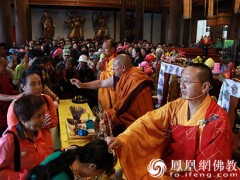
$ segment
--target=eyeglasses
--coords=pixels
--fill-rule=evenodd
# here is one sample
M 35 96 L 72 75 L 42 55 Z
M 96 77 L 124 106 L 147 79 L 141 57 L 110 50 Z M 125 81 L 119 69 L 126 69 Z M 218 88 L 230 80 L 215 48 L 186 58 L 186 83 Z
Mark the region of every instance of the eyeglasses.
M 178 78 L 178 83 L 181 83 L 179 84 L 183 83 L 185 85 L 189 85 L 193 83 L 202 83 L 200 82 L 191 82 L 191 81 L 186 79 Z

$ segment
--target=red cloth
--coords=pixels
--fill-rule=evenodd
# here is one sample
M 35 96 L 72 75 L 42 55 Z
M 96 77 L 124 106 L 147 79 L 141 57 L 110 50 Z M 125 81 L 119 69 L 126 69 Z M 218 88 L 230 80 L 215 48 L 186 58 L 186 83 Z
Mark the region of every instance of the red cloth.
M 0 94 L 12 95 L 17 94 L 19 93 L 13 88 L 13 86 L 10 81 L 8 77 L 4 74 L 0 75 Z M 7 114 L 8 108 L 11 102 L 7 101 L 0 101 L 0 129 L 3 128 L 7 127 Z

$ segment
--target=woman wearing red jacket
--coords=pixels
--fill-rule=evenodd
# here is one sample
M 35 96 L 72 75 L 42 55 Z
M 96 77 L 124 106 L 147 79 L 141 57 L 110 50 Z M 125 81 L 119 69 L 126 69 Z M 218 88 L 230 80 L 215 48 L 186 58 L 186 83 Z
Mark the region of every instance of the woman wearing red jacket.
M 28 171 L 38 164 L 42 162 L 45 158 L 53 152 L 53 147 L 51 143 L 50 145 L 45 137 L 47 133 L 41 128 L 43 124 L 45 116 L 44 102 L 40 96 L 30 95 L 25 95 L 15 101 L 14 106 L 14 111 L 17 117 L 18 121 L 16 125 L 9 126 L 5 132 L 0 140 L 0 179 L 26 179 Z

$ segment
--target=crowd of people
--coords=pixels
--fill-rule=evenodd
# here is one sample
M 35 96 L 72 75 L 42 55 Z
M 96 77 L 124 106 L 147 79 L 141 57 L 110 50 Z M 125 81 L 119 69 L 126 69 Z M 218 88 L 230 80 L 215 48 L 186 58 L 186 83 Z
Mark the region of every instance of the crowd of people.
M 16 47 L 14 42 L 12 48 L 7 48 L 4 43 L 0 43 L 0 85 L 1 139 L 0 138 L 1 148 L 0 177 L 4 179 L 11 176 L 16 179 L 25 179 L 29 171 L 35 166 L 37 167 L 31 171 L 32 175 L 27 178 L 44 177 L 48 176 L 54 177 L 58 174 L 71 177 L 75 175 L 80 175 L 81 177 L 95 175 L 111 167 L 113 163 L 111 159 L 105 164 L 98 167 L 98 162 L 82 159 L 76 164 L 75 160 L 77 155 L 73 155 L 72 160 L 70 163 L 51 175 L 38 174 L 36 169 L 44 167 L 38 165 L 56 149 L 54 143 L 50 130 L 58 125 L 58 121 L 57 110 L 60 99 L 66 99 L 81 95 L 88 99 L 88 102 L 91 107 L 98 106 L 98 101 L 102 108 L 107 111 L 113 120 L 115 126 L 114 131 L 116 136 L 124 131 L 136 119 L 148 111 L 153 109 L 151 95 L 152 80 L 144 72 L 137 68 L 131 66 L 135 56 L 130 52 L 138 44 L 117 44 L 111 39 L 106 40 L 102 43 L 87 41 L 79 42 L 60 39 L 47 43 L 42 39 L 36 39 L 36 40 L 28 42 L 23 47 Z M 74 81 L 81 83 L 109 82 L 107 86 L 97 86 L 88 90 L 89 86 L 78 88 L 74 85 Z M 83 164 L 93 163 L 91 172 L 85 172 Z M 66 156 L 65 153 L 55 153 L 58 155 L 50 155 L 56 158 Z M 136 109 L 133 107 L 141 107 L 141 99 L 147 102 L 145 107 Z M 133 75 L 137 78 L 131 80 L 126 84 L 125 79 Z M 74 169 L 73 173 L 69 173 L 69 164 Z M 122 91 L 122 85 L 125 85 L 126 92 Z M 103 151 L 108 149 L 105 143 Z M 129 123 L 124 117 L 130 118 Z M 60 173 L 60 170 L 66 172 L 66 174 Z M 20 153 L 20 157 L 14 158 Z M 82 170 L 79 170 L 79 162 Z M 123 53 L 129 55 L 118 55 Z M 141 52 L 137 53 L 142 57 Z M 96 88 L 101 88 L 98 90 L 93 90 Z M 49 163 L 53 160 L 51 157 Z M 128 103 L 127 107 L 124 103 Z
M 220 161 L 226 166 L 232 165 L 232 169 L 217 170 L 212 169 L 207 172 L 216 177 L 223 173 L 236 173 L 238 178 L 238 170 L 231 161 L 232 141 L 231 124 L 226 112 L 213 101 L 207 92 L 211 89 L 212 71 L 205 64 L 194 64 L 186 68 L 179 80 L 182 97 L 155 110 L 152 101 L 152 90 L 156 81 L 139 68 L 140 64 L 151 57 L 156 64 L 154 71 L 159 72 L 162 54 L 166 51 L 165 45 L 158 44 L 155 48 L 152 43 L 145 41 L 140 41 L 136 43 L 121 42 L 117 43 L 111 39 L 107 39 L 102 43 L 89 40 L 83 41 L 56 39 L 51 42 L 45 42 L 41 39 L 28 42 L 21 48 L 13 47 L 8 50 L 4 43 L 0 43 L 0 132 L 2 136 L 0 140 L 0 180 L 11 176 L 15 179 L 71 179 L 97 176 L 105 171 L 109 172 L 114 167 L 114 159 L 111 149 L 116 150 L 123 172 L 128 179 L 152 179 L 148 166 L 152 159 L 161 159 L 165 162 L 167 170 L 163 176 L 157 178 L 174 178 L 190 176 L 190 172 L 199 174 L 206 173 L 201 167 L 201 161 L 209 161 L 209 166 L 213 168 L 215 161 Z M 107 113 L 112 123 L 113 137 L 106 137 L 105 141 L 95 140 L 84 146 L 53 153 L 54 149 L 54 143 L 52 139 L 50 129 L 56 127 L 58 123 L 57 111 L 59 100 L 73 98 L 79 95 L 84 96 L 88 101 L 90 107 L 99 106 Z M 181 168 L 176 170 L 173 161 L 179 161 Z M 174 173 L 169 170 L 174 168 Z

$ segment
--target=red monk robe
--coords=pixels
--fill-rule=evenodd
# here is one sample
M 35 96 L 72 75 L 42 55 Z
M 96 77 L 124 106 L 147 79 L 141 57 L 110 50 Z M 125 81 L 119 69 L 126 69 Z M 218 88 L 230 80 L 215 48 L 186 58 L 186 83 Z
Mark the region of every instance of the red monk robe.
M 153 105 L 152 98 L 151 87 L 153 83 L 152 79 L 148 76 L 140 69 L 133 66 L 125 72 L 122 75 L 116 85 L 116 89 L 117 99 L 116 104 L 113 109 L 107 111 L 116 128 L 116 126 L 118 127 L 120 132 L 122 132 L 137 119 L 145 114 L 149 111 L 153 111 Z
M 14 88 L 6 74 L 1 74 L 0 77 L 0 94 L 13 95 L 19 94 L 18 93 Z M 0 137 L 2 133 L 7 127 L 7 114 L 8 108 L 11 102 L 12 101 L 0 101 Z
M 118 136 L 122 143 L 122 150 L 117 152 L 120 157 L 120 163 L 126 176 L 129 180 L 154 179 L 149 173 L 147 167 L 150 161 L 154 159 L 163 159 L 167 165 L 167 172 L 162 176 L 156 179 L 174 179 L 170 177 L 173 160 L 177 161 L 181 161 L 183 166 L 186 160 L 195 160 L 195 169 L 199 171 L 197 172 L 193 170 L 178 173 L 177 179 L 207 179 L 206 175 L 211 176 L 210 179 L 214 179 L 222 175 L 227 172 L 227 167 L 231 161 L 231 139 L 232 135 L 230 122 L 225 111 L 212 100 L 209 95 L 208 95 L 199 107 L 196 113 L 188 120 L 188 101 L 180 98 L 158 109 L 148 113 L 137 120 L 123 133 Z M 202 170 L 200 164 L 204 162 L 209 162 L 211 167 L 209 173 L 206 169 Z M 218 169 L 214 169 L 216 161 L 222 162 L 224 167 L 222 173 Z M 238 173 L 236 173 L 236 166 L 229 172 L 239 176 L 231 178 L 224 176 L 224 179 L 239 179 L 240 177 Z M 201 129 L 198 124 L 202 125 L 199 120 L 203 120 L 207 120 L 206 125 Z M 205 177 L 199 176 L 201 173 L 205 173 Z M 198 175 L 192 176 L 193 173 Z
M 115 92 L 113 87 L 108 87 L 110 88 L 99 88 L 98 93 L 98 98 L 101 104 L 103 109 L 106 110 L 107 110 L 114 107 L 114 105 L 117 99 L 117 96 Z M 109 59 L 105 58 L 103 64 L 104 62 L 104 69 L 100 74 L 100 75 L 99 79 L 102 80 L 108 79 L 110 77 L 114 75 L 113 71 L 112 66 L 113 68 L 113 62 L 117 54 L 113 54 Z

